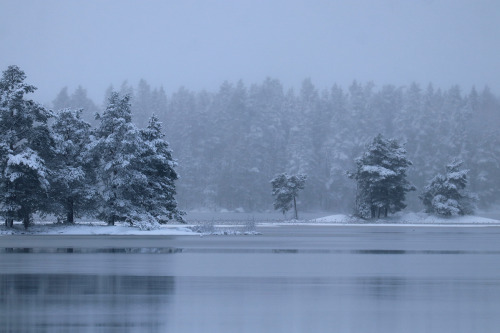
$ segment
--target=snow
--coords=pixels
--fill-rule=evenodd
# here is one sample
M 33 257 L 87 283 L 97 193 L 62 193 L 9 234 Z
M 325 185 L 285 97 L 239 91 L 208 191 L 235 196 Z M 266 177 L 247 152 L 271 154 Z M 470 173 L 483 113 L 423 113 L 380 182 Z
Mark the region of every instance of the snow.
M 20 165 L 24 165 L 34 170 L 38 170 L 42 169 L 43 164 L 40 158 L 32 149 L 27 149 L 20 154 L 9 154 L 7 164 L 9 166 Z
M 332 215 L 320 218 L 314 219 L 313 221 L 317 223 L 350 223 L 354 220 L 356 220 L 356 218 L 347 215 L 341 214 L 335 214 L 337 215 Z
M 254 220 L 247 220 L 243 225 L 236 223 L 228 225 L 217 225 L 212 221 L 205 221 L 189 227 L 189 229 L 201 235 L 201 236 L 208 235 L 261 235 L 261 233 L 256 230 L 256 224 Z
M 212 221 L 199 222 L 195 225 L 180 225 L 176 224 L 162 225 L 157 229 L 151 230 L 141 230 L 137 227 L 132 227 L 126 224 L 110 226 L 99 223 L 77 223 L 73 225 L 36 223 L 26 231 L 21 224 L 15 224 L 11 230 L 0 225 L 0 235 L 25 234 L 64 235 L 133 235 L 140 236 L 159 235 L 163 236 L 224 235 L 260 235 L 261 233 L 256 230 L 256 226 L 263 227 L 294 226 L 394 226 L 411 227 L 426 226 L 472 227 L 489 226 L 500 226 L 500 220 L 477 216 L 464 216 L 442 217 L 421 212 L 417 213 L 410 212 L 396 214 L 387 218 L 372 220 L 364 220 L 347 214 L 338 214 L 305 220 L 293 220 L 279 221 L 275 219 L 263 219 L 259 221 L 248 220 L 244 221 L 231 219 L 226 221 L 217 221 L 223 224 L 216 224 Z
M 395 172 L 389 169 L 385 168 L 381 166 L 365 165 L 361 167 L 361 172 L 366 172 L 372 174 L 378 174 L 380 178 L 385 178 L 389 177 L 396 176 Z
M 312 223 L 317 224 L 344 225 L 348 224 L 377 225 L 456 225 L 460 226 L 467 225 L 500 225 L 500 220 L 471 215 L 463 216 L 443 217 L 421 212 L 417 213 L 409 212 L 411 213 L 406 213 L 396 214 L 387 218 L 374 220 L 365 220 L 357 218 L 353 216 L 340 214 L 327 216 L 303 222 L 308 225 Z
M 13 229 L 5 229 L 5 227 L 0 227 L 0 235 L 19 234 L 34 234 L 57 235 L 139 235 L 173 235 L 177 236 L 192 235 L 197 235 L 198 233 L 194 232 L 185 225 L 162 225 L 160 228 L 152 230 L 142 230 L 136 227 L 132 227 L 127 225 L 119 225 L 111 226 L 99 224 L 85 223 L 77 223 L 73 225 L 53 224 L 37 224 L 30 226 L 28 230 L 26 230 L 20 225 L 15 225 Z
M 413 223 L 436 224 L 459 224 L 461 225 L 466 224 L 470 225 L 479 224 L 496 224 L 500 225 L 500 220 L 471 215 L 460 216 L 446 217 L 439 216 L 423 213 L 407 213 L 401 217 L 401 222 L 406 223 Z

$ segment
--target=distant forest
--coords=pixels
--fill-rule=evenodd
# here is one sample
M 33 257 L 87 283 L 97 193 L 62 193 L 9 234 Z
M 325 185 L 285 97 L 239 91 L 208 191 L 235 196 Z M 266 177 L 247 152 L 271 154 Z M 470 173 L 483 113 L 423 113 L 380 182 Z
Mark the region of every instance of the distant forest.
M 403 142 L 408 152 L 407 157 L 414 163 L 408 172 L 409 179 L 418 189 L 408 196 L 409 209 L 416 210 L 424 209 L 417 197 L 429 180 L 455 158 L 463 160 L 469 172 L 470 190 L 479 196 L 478 206 L 484 208 L 499 202 L 500 196 L 500 100 L 487 89 L 465 92 L 457 85 L 445 90 L 428 85 L 423 87 L 415 83 L 405 86 L 386 85 L 379 87 L 372 83 L 353 83 L 346 89 L 336 85 L 326 90 L 318 90 L 309 79 L 304 80 L 299 90 L 285 90 L 280 80 L 268 78 L 261 83 L 248 86 L 241 82 L 234 83 L 224 82 L 216 92 L 191 91 L 183 87 L 168 95 L 162 88 L 153 88 L 143 79 L 134 87 L 125 82 L 118 91 L 131 96 L 133 120 L 139 127 L 146 127 L 148 118 L 154 113 L 162 121 L 167 139 L 178 162 L 177 172 L 181 175 L 177 185 L 179 208 L 187 210 L 203 208 L 254 211 L 272 210 L 272 202 L 270 180 L 278 173 L 287 172 L 291 174 L 302 173 L 307 175 L 307 182 L 299 197 L 301 210 L 315 210 L 352 212 L 355 195 L 355 182 L 346 176 L 346 172 L 355 169 L 355 160 L 378 133 Z M 80 87 L 71 93 L 64 87 L 53 102 L 52 109 L 83 108 L 84 118 L 92 122 L 93 114 L 101 108 L 97 103 L 88 98 L 84 88 Z M 106 95 L 113 91 L 111 86 Z

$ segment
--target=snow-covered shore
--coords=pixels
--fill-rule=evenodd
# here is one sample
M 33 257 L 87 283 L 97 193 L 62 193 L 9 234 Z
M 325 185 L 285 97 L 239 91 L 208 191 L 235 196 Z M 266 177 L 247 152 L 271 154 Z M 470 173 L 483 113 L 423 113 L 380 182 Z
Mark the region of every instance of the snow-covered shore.
M 398 214 L 384 218 L 372 220 L 364 220 L 351 216 L 340 214 L 327 216 L 304 222 L 308 224 L 333 225 L 347 225 L 351 224 L 356 225 L 427 225 L 433 226 L 437 225 L 462 226 L 467 225 L 471 226 L 478 225 L 500 225 L 500 220 L 471 215 L 469 216 L 462 216 L 444 217 L 423 213 L 412 213 Z
M 123 225 L 109 226 L 100 224 L 84 223 L 75 223 L 74 225 L 52 224 L 36 224 L 32 226 L 27 230 L 20 224 L 11 229 L 7 229 L 3 226 L 0 227 L 0 235 L 21 234 L 28 234 L 62 235 L 175 235 L 195 235 L 197 234 L 187 227 L 182 225 L 168 225 L 152 230 L 142 230 L 136 227 L 132 227 L 127 225 Z
M 32 234 L 41 235 L 142 235 L 169 235 L 173 236 L 196 235 L 255 235 L 260 233 L 250 230 L 239 222 L 232 223 L 226 220 L 223 225 L 206 224 L 176 225 L 162 225 L 158 229 L 144 230 L 126 225 L 108 226 L 102 223 L 78 223 L 71 225 L 44 223 L 36 224 L 25 230 L 21 224 L 16 224 L 11 230 L 0 225 L 0 235 L 28 235 Z M 254 226 L 264 227 L 286 225 L 319 226 L 436 226 L 500 226 L 500 220 L 476 216 L 458 216 L 446 218 L 423 213 L 404 213 L 385 218 L 372 220 L 363 220 L 349 215 L 341 214 L 331 215 L 308 220 L 268 221 L 263 220 L 255 222 Z

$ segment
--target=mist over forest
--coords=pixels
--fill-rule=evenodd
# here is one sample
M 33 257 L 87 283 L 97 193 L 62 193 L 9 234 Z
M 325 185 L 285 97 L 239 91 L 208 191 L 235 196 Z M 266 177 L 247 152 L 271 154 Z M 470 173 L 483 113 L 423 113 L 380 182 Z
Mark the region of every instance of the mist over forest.
M 177 162 L 176 196 L 181 210 L 204 209 L 240 211 L 264 211 L 273 209 L 270 180 L 278 173 L 307 174 L 306 186 L 299 194 L 299 210 L 352 212 L 356 182 L 345 176 L 378 133 L 404 144 L 412 164 L 408 171 L 409 180 L 417 189 L 407 195 L 408 209 L 419 211 L 423 208 L 418 196 L 428 182 L 454 159 L 464 160 L 463 168 L 469 169 L 467 189 L 478 194 L 478 206 L 486 208 L 498 202 L 500 175 L 498 126 L 500 122 L 498 44 L 499 1 L 316 1 L 286 0 L 264 1 L 137 1 L 3 1 L 0 5 L 1 69 L 15 64 L 25 71 L 29 82 L 38 88 L 31 97 L 55 111 L 68 107 L 84 109 L 83 117 L 95 127 L 94 113 L 105 111 L 111 91 L 130 95 L 134 124 L 143 129 L 154 112 L 163 124 L 163 129 Z
M 479 195 L 479 208 L 487 208 L 498 203 L 500 196 L 500 100 L 487 87 L 477 90 L 464 91 L 457 85 L 446 88 L 415 83 L 403 86 L 389 85 L 380 86 L 372 82 L 354 82 L 346 88 L 335 84 L 329 89 L 319 90 L 310 79 L 304 79 L 299 89 L 288 89 L 278 79 L 268 78 L 260 83 L 248 85 L 242 82 L 223 82 L 216 91 L 195 91 L 183 86 L 172 92 L 167 92 L 161 87 L 152 86 L 145 80 L 140 80 L 136 86 L 125 81 L 118 90 L 121 95 L 131 95 L 133 121 L 140 127 L 145 127 L 150 116 L 155 113 L 163 124 L 163 128 L 178 165 L 177 200 L 180 208 L 185 210 L 200 209 L 242 211 L 250 212 L 272 210 L 272 201 L 270 180 L 278 173 L 287 172 L 291 174 L 302 173 L 308 176 L 304 190 L 299 195 L 300 210 L 315 210 L 352 213 L 357 185 L 345 173 L 355 168 L 355 159 L 361 155 L 373 138 L 379 133 L 404 143 L 408 157 L 413 163 L 408 172 L 408 177 L 418 190 L 407 195 L 408 210 L 421 211 L 423 207 L 418 196 L 429 181 L 454 159 L 461 159 L 468 170 L 469 190 Z M 92 122 L 94 113 L 100 110 L 108 101 L 93 101 L 87 95 L 86 89 L 80 86 L 73 92 L 64 87 L 53 101 L 52 109 L 83 108 L 83 117 Z M 109 98 L 113 86 L 104 93 Z

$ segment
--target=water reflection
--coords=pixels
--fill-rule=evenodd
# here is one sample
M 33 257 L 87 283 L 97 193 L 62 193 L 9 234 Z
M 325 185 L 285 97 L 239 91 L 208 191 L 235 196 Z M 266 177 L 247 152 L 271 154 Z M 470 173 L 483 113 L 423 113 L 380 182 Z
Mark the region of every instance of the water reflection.
M 470 228 L 459 232 L 430 228 L 395 235 L 390 228 L 348 228 L 298 229 L 294 227 L 261 237 L 181 237 L 177 238 L 149 237 L 6 237 L 1 239 L 0 258 L 0 332 L 225 332 L 382 332 L 497 333 L 500 323 L 500 228 Z
M 175 277 L 156 276 L 102 276 L 98 275 L 10 274 L 0 276 L 0 321 L 2 325 L 1 332 L 92 332 L 96 331 L 115 332 L 160 332 L 165 323 L 165 319 L 175 286 Z
M 303 332 L 308 331 L 351 332 L 468 332 L 479 327 L 481 332 L 493 332 L 499 322 L 496 316 L 500 294 L 500 280 L 411 278 L 396 276 L 330 277 L 192 277 L 55 274 L 0 274 L 0 319 L 2 332 L 237 332 Z
M 0 248 L 0 254 L 17 253 L 29 254 L 33 253 L 56 254 L 54 253 L 96 254 L 100 253 L 107 254 L 164 254 L 187 253 L 222 254 L 224 253 L 233 254 L 244 254 L 248 253 L 259 254 L 349 254 L 376 255 L 453 255 L 461 255 L 465 254 L 482 255 L 500 255 L 500 251 L 491 251 L 468 249 L 470 250 L 406 250 L 384 249 L 351 249 L 347 250 L 333 249 L 279 249 L 273 248 L 269 249 L 241 248 L 236 249 L 232 248 L 202 248 L 186 249 L 171 247 L 149 247 L 111 248 L 64 248 L 30 247 L 28 248 Z
M 146 247 L 114 248 L 75 248 L 71 247 L 65 248 L 52 248 L 42 247 L 38 248 L 34 247 L 28 248 L 0 248 L 0 253 L 50 253 L 83 253 L 87 254 L 106 253 L 112 253 L 137 254 L 164 254 L 181 253 L 182 249 L 178 248 L 166 247 Z

